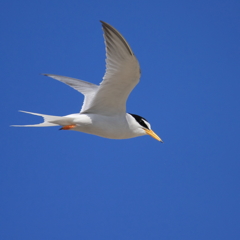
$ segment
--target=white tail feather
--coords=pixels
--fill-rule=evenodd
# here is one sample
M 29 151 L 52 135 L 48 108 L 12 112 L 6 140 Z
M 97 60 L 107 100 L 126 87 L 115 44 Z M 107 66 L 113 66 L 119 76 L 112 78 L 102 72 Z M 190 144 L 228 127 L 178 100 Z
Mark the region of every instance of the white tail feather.
M 57 116 L 47 115 L 43 114 L 35 113 L 24 111 L 18 110 L 21 112 L 34 115 L 43 117 L 44 118 L 44 122 L 39 124 L 27 125 L 12 125 L 10 126 L 17 127 L 42 127 L 55 126 L 59 126 L 59 124 L 53 123 L 51 122 L 59 120 L 63 117 Z

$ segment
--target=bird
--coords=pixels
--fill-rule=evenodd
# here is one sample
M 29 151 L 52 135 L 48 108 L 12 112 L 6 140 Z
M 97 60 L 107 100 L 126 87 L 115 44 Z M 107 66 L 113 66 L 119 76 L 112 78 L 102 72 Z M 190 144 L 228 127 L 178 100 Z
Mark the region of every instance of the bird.
M 68 85 L 84 95 L 84 99 L 83 104 L 79 113 L 70 114 L 65 116 L 56 116 L 36 113 L 25 111 L 19 111 L 21 112 L 38 116 L 43 117 L 43 122 L 39 124 L 29 125 L 11 125 L 15 127 L 38 127 L 61 126 L 60 130 L 71 130 L 91 134 L 110 139 L 127 139 L 141 136 L 148 135 L 161 142 L 163 142 L 161 138 L 152 130 L 149 122 L 144 118 L 136 114 L 126 113 L 126 103 L 129 95 L 134 88 L 139 83 L 141 73 L 139 63 L 128 43 L 122 35 L 112 26 L 104 21 L 100 21 L 102 25 L 106 54 L 106 70 L 102 82 L 98 85 L 81 80 L 69 77 L 52 74 L 42 74 L 45 76 L 55 79 Z

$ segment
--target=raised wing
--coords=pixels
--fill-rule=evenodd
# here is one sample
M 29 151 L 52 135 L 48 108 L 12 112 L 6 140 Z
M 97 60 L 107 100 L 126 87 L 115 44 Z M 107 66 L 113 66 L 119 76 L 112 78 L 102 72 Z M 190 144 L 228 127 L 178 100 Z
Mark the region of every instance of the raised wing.
M 92 100 L 95 94 L 99 87 L 99 86 L 88 82 L 77 79 L 64 76 L 57 75 L 51 74 L 42 74 L 44 75 L 52 78 L 62 82 L 68 85 L 78 91 L 84 95 L 84 101 L 80 112 L 82 112 L 89 108 Z
M 140 69 L 139 64 L 130 47 L 126 41 L 120 33 L 114 28 L 110 25 L 102 21 L 101 21 L 103 29 L 106 48 L 106 72 L 100 85 L 89 105 L 89 108 L 84 111 L 86 113 L 97 113 L 103 115 L 109 115 L 122 114 L 126 112 L 126 102 L 129 95 L 132 90 L 136 85 L 139 81 L 140 75 Z

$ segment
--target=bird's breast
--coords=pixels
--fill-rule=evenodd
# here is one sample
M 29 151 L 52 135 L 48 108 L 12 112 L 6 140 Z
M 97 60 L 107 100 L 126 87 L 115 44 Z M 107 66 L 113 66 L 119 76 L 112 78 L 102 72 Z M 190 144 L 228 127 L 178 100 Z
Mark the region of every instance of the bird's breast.
M 129 136 L 130 131 L 129 130 L 129 126 L 125 116 L 107 116 L 95 114 L 79 114 L 78 116 L 74 118 L 73 123 L 77 125 L 73 130 L 91 134 L 96 135 L 107 138 L 115 139 L 119 139 L 130 138 L 134 136 Z

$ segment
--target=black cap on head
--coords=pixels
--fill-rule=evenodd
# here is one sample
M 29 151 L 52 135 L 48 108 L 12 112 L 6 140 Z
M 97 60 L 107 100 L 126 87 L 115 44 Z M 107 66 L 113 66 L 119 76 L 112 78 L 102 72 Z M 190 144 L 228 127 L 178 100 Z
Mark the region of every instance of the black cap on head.
M 138 115 L 129 113 L 130 115 L 134 117 L 137 122 L 142 126 L 147 129 L 149 129 L 149 126 L 145 123 L 147 122 L 148 124 L 148 121 L 144 118 Z

